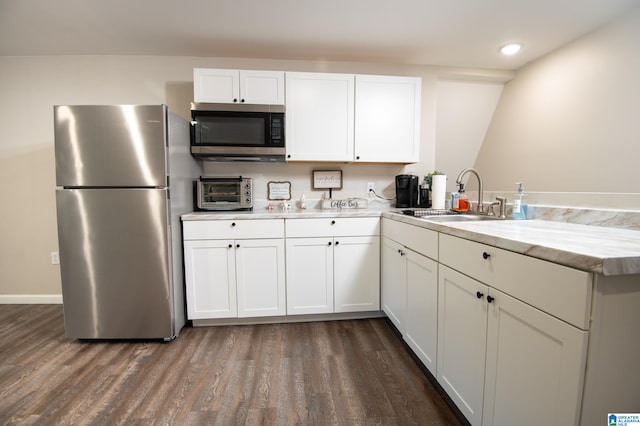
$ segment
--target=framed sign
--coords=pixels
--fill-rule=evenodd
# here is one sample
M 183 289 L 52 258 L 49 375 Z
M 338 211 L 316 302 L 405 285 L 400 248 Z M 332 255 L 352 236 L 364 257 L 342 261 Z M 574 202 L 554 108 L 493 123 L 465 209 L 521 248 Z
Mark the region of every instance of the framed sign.
M 267 183 L 268 187 L 268 200 L 291 200 L 291 183 L 288 181 L 279 182 L 271 181 Z
M 313 180 L 312 185 L 313 189 L 342 189 L 342 170 L 317 170 L 312 172 L 313 176 L 312 178 Z

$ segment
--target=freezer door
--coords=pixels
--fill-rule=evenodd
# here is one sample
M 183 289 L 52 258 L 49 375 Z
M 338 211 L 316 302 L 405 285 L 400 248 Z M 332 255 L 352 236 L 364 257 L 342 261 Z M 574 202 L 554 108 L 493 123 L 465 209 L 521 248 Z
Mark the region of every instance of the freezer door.
M 162 105 L 141 106 L 129 105 L 101 105 L 97 106 L 54 106 L 54 127 L 57 186 L 78 187 L 163 187 L 167 185 L 166 154 L 166 107 Z
M 65 330 L 68 337 L 109 339 L 130 338 L 170 338 L 175 336 L 170 256 L 170 235 L 167 206 L 167 191 L 162 189 L 57 189 L 56 194 Z

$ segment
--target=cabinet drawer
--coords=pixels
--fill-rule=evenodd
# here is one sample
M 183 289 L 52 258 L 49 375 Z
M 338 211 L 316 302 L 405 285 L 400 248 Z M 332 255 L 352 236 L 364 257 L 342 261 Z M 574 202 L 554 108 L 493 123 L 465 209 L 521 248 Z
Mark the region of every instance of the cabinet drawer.
M 438 232 L 416 226 L 384 218 L 382 221 L 382 229 L 383 235 L 422 255 L 426 256 L 434 260 L 438 260 Z
M 582 329 L 588 329 L 588 323 L 592 290 L 592 275 L 588 273 L 483 244 L 444 234 L 439 235 L 439 262 L 446 265 L 510 295 Z
M 378 217 L 368 218 L 329 218 L 297 219 L 285 219 L 286 233 L 287 238 L 294 237 L 312 237 L 355 236 L 372 236 L 379 235 L 380 231 L 380 220 Z
M 284 238 L 284 219 L 266 219 L 264 220 L 218 220 L 196 221 L 187 221 L 183 222 L 183 240 L 235 239 L 279 238 Z

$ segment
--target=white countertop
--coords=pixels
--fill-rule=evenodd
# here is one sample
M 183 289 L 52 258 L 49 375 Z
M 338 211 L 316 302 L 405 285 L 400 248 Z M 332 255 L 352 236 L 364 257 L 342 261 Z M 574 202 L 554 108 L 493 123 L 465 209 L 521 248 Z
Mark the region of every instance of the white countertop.
M 453 222 L 442 223 L 432 222 L 427 219 L 416 218 L 393 213 L 385 213 L 384 216 L 444 233 L 497 247 L 586 271 L 612 275 L 635 274 L 640 273 L 640 231 L 560 222 L 537 220 L 521 220 Z
M 441 223 L 403 215 L 387 208 L 375 209 L 344 209 L 340 210 L 304 209 L 294 208 L 286 211 L 262 209 L 253 211 L 209 212 L 196 212 L 182 215 L 182 221 L 207 220 L 262 219 L 284 219 L 330 217 L 377 217 L 381 216 L 497 247 L 582 270 L 607 275 L 640 274 L 640 231 L 544 220 L 452 222 Z
M 380 217 L 382 212 L 389 209 L 374 209 L 370 208 L 366 209 L 305 209 L 293 208 L 285 211 L 280 208 L 274 208 L 272 211 L 265 208 L 248 211 L 202 211 L 185 214 L 181 216 L 183 221 L 212 220 L 256 219 L 281 219 L 334 217 Z

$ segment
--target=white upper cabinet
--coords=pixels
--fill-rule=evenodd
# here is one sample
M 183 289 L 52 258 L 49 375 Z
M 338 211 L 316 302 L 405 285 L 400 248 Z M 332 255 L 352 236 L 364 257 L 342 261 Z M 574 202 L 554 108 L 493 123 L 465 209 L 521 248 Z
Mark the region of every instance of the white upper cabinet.
M 353 160 L 354 125 L 354 88 L 355 76 L 348 74 L 287 72 L 286 77 L 286 119 L 287 161 L 335 161 L 344 162 Z
M 194 68 L 194 101 L 206 103 L 232 103 L 265 104 L 279 105 L 284 104 L 284 71 L 242 70 L 220 69 Z
M 410 163 L 419 161 L 420 131 L 421 79 L 416 77 L 379 76 L 326 73 L 286 73 L 286 98 L 287 120 L 286 125 L 288 161 L 325 161 L 381 163 Z
M 412 163 L 419 161 L 420 147 L 421 79 L 416 77 L 377 76 L 371 75 L 357 75 L 355 87 L 355 137 L 354 160 L 360 162 Z

